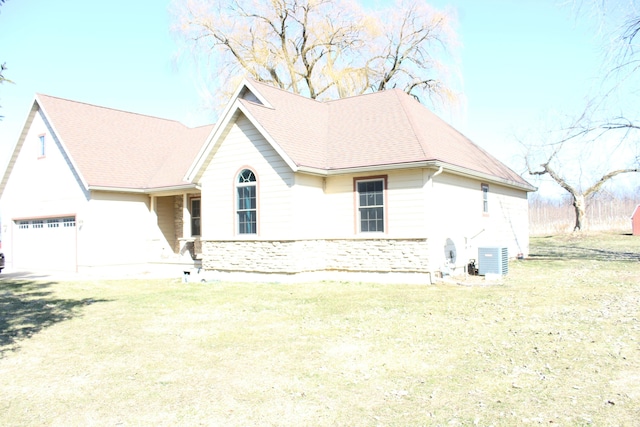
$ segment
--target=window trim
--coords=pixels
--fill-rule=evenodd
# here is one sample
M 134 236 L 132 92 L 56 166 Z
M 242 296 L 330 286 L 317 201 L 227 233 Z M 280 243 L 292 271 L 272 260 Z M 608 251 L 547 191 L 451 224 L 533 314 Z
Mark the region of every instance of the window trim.
M 375 235 L 388 234 L 389 230 L 388 217 L 388 201 L 387 197 L 388 189 L 388 175 L 378 175 L 374 176 L 353 177 L 354 211 L 354 230 L 355 234 L 364 236 Z M 383 185 L 383 231 L 362 231 L 361 225 L 359 195 L 358 188 L 358 183 L 363 182 L 370 182 L 373 181 L 382 181 Z
M 481 183 L 482 203 L 482 212 L 484 216 L 488 216 L 489 214 L 489 185 L 485 183 Z
M 233 204 L 234 226 L 234 235 L 239 236 L 245 236 L 249 237 L 258 236 L 260 232 L 260 219 L 259 182 L 259 178 L 254 168 L 247 166 L 243 166 L 237 170 L 234 176 L 233 185 Z M 239 213 L 239 198 L 238 189 L 244 187 L 249 187 L 251 186 L 255 187 L 255 209 L 248 209 L 255 211 L 255 229 L 253 233 L 241 232 L 240 228 Z M 240 183 L 239 180 L 241 174 L 246 170 L 250 171 L 255 179 L 249 183 Z
M 191 237 L 200 237 L 202 234 L 202 224 L 201 215 L 202 207 L 201 196 L 195 197 L 189 197 L 189 205 L 190 227 L 190 233 Z M 193 204 L 196 200 L 200 202 L 199 211 L 199 216 L 194 216 L 193 211 Z M 200 232 L 197 234 L 194 233 L 194 218 L 199 220 L 198 231 Z

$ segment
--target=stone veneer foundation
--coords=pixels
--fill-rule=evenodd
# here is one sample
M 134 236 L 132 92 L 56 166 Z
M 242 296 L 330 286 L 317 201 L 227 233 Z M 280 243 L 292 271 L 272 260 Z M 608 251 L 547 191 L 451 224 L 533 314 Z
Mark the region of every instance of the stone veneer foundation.
M 202 265 L 204 269 L 226 272 L 266 273 L 292 274 L 322 271 L 362 272 L 371 273 L 430 273 L 427 239 L 408 239 L 338 239 L 316 240 L 235 240 L 220 241 L 202 240 Z

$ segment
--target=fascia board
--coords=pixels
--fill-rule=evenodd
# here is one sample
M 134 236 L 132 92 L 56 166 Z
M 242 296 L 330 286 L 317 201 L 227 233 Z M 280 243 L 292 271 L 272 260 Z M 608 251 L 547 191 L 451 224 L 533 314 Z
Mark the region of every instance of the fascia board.
M 195 158 L 184 177 L 185 181 L 192 182 L 197 181 L 201 174 L 206 160 L 217 145 L 221 136 L 222 136 L 238 110 L 242 111 L 248 118 L 249 116 L 246 109 L 242 109 L 239 100 L 240 94 L 245 88 L 251 91 L 262 103 L 266 108 L 273 108 L 269 102 L 260 93 L 248 80 L 244 79 L 234 92 L 227 105 L 220 116 L 220 120 L 216 124 Z M 265 137 L 269 139 L 272 145 L 277 146 L 264 130 L 261 126 L 256 125 L 257 121 L 253 118 L 249 118 L 252 122 L 260 131 Z
M 403 169 L 426 168 L 432 168 L 437 169 L 442 167 L 444 171 L 458 175 L 482 180 L 488 183 L 497 183 L 509 187 L 529 192 L 537 191 L 537 187 L 521 184 L 494 176 L 438 161 L 424 161 L 422 162 L 415 162 L 386 165 L 380 165 L 338 169 L 322 169 L 303 166 L 298 167 L 298 171 L 304 173 L 322 176 L 331 176 L 348 174 L 377 172 Z
M 131 188 L 121 187 L 99 186 L 90 186 L 89 189 L 91 191 L 95 191 L 114 192 L 121 193 L 144 194 L 157 194 L 174 193 L 178 193 L 190 190 L 200 190 L 197 186 L 193 184 L 188 184 L 186 185 L 182 185 L 165 187 L 155 188 Z
M 218 120 L 211 132 L 200 149 L 193 162 L 182 179 L 188 182 L 193 182 L 199 178 L 202 169 L 206 160 L 231 120 L 237 109 L 238 99 L 242 91 L 245 87 L 252 91 L 257 98 L 263 100 L 262 95 L 257 94 L 256 90 L 249 86 L 248 80 L 244 79 L 234 92 L 226 106 L 220 115 Z
M 182 180 L 192 183 L 197 180 L 201 174 L 206 160 L 214 148 L 219 142 L 220 137 L 221 137 L 235 114 L 239 104 L 237 99 L 226 107 L 210 134 L 196 156 L 196 157 Z
M 98 191 L 111 192 L 126 193 L 143 194 L 147 191 L 145 189 L 137 188 L 112 187 L 106 186 L 95 186 L 91 185 L 88 190 L 91 191 Z
M 349 168 L 335 169 L 323 169 L 303 166 L 299 166 L 298 170 L 305 173 L 324 176 L 328 176 L 348 174 L 363 173 L 376 172 L 388 170 L 408 169 L 415 168 L 424 168 L 435 167 L 433 162 L 413 162 L 409 163 L 405 163 L 382 165 L 375 165 Z
M 492 175 L 453 165 L 444 163 L 439 164 L 443 166 L 444 170 L 454 174 L 480 179 L 489 183 L 497 183 L 509 187 L 530 192 L 538 191 L 536 187 L 530 185 L 526 185 Z
M 222 135 L 224 134 L 238 112 L 244 114 L 253 125 L 294 172 L 298 170 L 297 165 L 275 141 L 266 130 L 242 103 L 236 98 L 234 102 L 226 108 L 221 120 L 216 125 L 208 139 L 199 152 L 184 178 L 185 181 L 193 183 L 200 177 L 206 160 L 220 143 Z

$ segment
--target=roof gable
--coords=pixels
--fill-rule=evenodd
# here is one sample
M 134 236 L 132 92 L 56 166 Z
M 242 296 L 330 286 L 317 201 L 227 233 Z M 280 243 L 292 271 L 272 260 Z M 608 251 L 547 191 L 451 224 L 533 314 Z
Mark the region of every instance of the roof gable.
M 248 80 L 238 89 L 227 110 L 233 110 L 232 105 L 242 109 L 274 147 L 280 148 L 283 156 L 295 165 L 291 169 L 307 168 L 326 173 L 365 168 L 401 167 L 427 163 L 498 180 L 530 191 L 535 189 L 515 172 L 442 120 L 413 98 L 400 90 L 395 89 L 331 101 L 321 102 L 288 92 L 263 83 Z M 247 96 L 248 90 L 261 100 L 257 103 L 251 95 Z
M 71 160 L 86 188 L 113 188 L 133 190 L 148 190 L 189 184 L 183 180 L 184 172 L 191 163 L 196 153 L 211 130 L 212 125 L 191 129 L 175 121 L 132 113 L 39 94 L 34 101 L 34 110 L 40 110 L 52 131 Z M 30 120 L 26 120 L 25 129 L 30 125 Z

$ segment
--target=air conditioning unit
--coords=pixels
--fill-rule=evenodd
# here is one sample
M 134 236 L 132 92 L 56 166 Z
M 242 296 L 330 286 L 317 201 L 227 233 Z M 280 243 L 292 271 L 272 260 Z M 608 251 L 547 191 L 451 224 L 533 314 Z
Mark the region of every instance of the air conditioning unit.
M 481 275 L 493 274 L 506 275 L 508 272 L 508 247 L 478 247 L 478 274 Z

